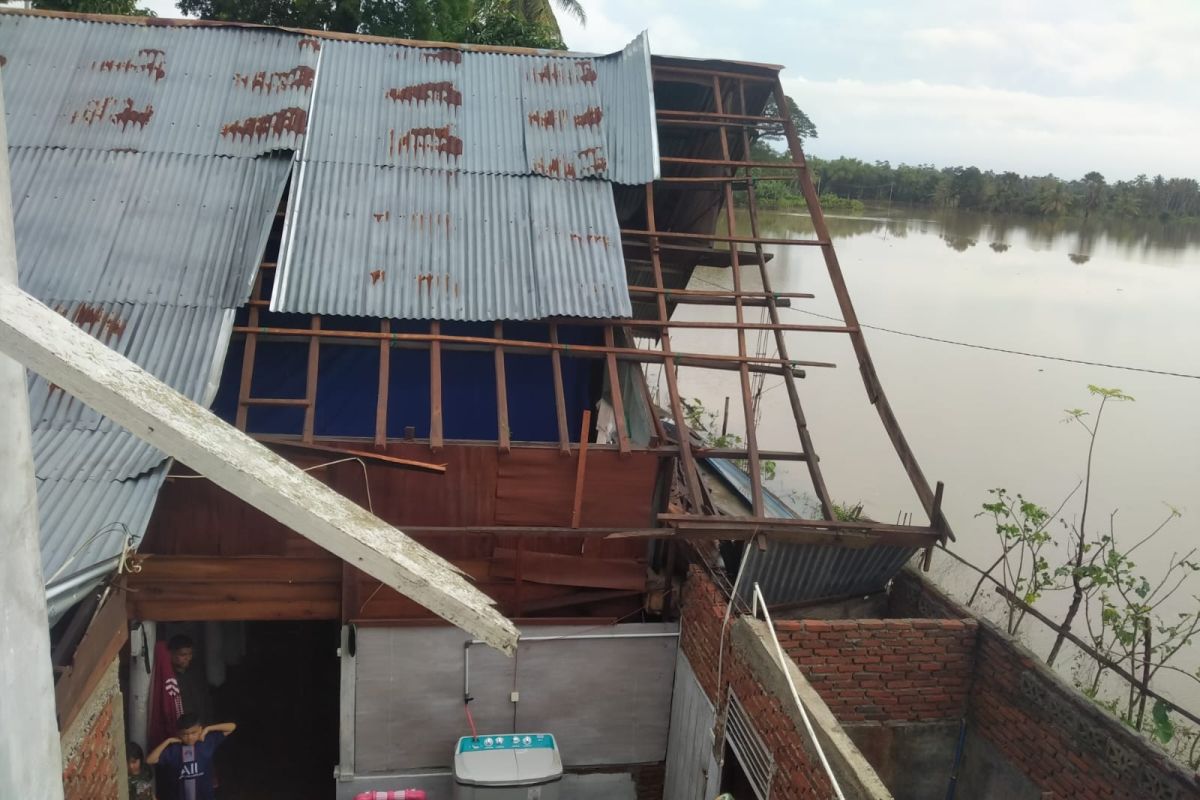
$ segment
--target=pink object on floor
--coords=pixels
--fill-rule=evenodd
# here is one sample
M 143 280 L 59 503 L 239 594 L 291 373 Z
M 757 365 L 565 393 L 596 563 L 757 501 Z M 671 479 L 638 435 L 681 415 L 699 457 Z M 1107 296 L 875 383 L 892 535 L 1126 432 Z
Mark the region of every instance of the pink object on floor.
M 427 800 L 427 795 L 424 790 L 416 789 L 406 789 L 402 790 L 380 791 L 369 791 L 360 793 L 355 796 L 355 800 Z

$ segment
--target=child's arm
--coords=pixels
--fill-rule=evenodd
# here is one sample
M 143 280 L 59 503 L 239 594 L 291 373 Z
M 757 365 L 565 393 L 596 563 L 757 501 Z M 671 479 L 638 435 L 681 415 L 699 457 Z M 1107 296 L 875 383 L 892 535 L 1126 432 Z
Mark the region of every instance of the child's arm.
M 208 726 L 203 729 L 201 738 L 205 738 L 209 732 L 220 732 L 226 734 L 232 733 L 236 728 L 236 723 L 230 722 L 220 723 Z
M 169 745 L 182 741 L 175 737 L 169 737 L 160 743 L 146 758 L 146 763 L 150 765 L 157 765 L 162 753 Z

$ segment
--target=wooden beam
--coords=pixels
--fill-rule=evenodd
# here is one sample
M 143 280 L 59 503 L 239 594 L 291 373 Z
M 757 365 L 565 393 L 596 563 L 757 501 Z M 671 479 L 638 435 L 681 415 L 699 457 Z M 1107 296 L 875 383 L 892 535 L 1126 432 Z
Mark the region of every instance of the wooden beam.
M 438 474 L 445 474 L 447 467 L 445 463 L 431 463 L 395 457 L 369 451 L 291 440 L 281 437 L 257 435 L 253 437 L 258 441 L 278 447 L 289 447 L 318 452 L 337 454 L 405 467 Z
M 523 581 L 550 585 L 633 591 L 644 591 L 646 582 L 645 566 L 635 561 L 597 558 L 532 551 L 526 548 L 520 555 L 521 561 L 520 576 Z M 494 578 L 515 578 L 517 573 L 516 562 L 518 550 L 498 547 L 493 550 L 490 566 L 490 576 Z
M 496 611 L 490 599 L 471 585 L 452 566 L 398 530 L 309 475 L 107 347 L 8 281 L 0 281 L 0 349 L 159 449 L 340 558 L 355 565 L 455 625 L 505 653 L 514 653 L 519 633 L 513 624 Z
M 630 452 L 630 444 L 626 424 L 623 396 L 620 375 L 615 354 L 611 352 L 607 354 L 606 363 L 610 386 L 610 393 L 618 438 L 619 452 L 626 455 Z M 605 343 L 607 347 L 614 347 L 614 333 L 611 325 L 604 326 Z
M 430 325 L 430 331 L 433 338 L 430 344 L 430 382 L 431 402 L 430 447 L 435 453 L 444 446 L 443 433 L 442 376 L 441 350 L 440 335 L 440 321 L 432 321 Z
M 552 322 L 549 326 L 550 341 L 552 345 L 551 358 L 553 378 L 553 385 L 560 446 L 561 452 L 565 455 L 570 453 L 570 443 L 565 401 L 564 384 L 562 371 L 560 345 L 558 337 L 558 326 Z
M 495 352 L 495 362 L 497 405 L 498 440 L 500 452 L 507 453 L 511 450 L 511 433 L 508 412 L 508 404 L 505 357 L 504 347 L 496 347 Z M 495 339 L 503 339 L 503 322 L 496 321 L 493 328 Z
M 579 528 L 583 499 L 583 490 L 585 481 L 587 450 L 589 435 L 591 415 L 590 410 L 585 409 L 583 412 L 577 459 L 577 466 L 571 528 Z
M 302 440 L 307 443 L 312 443 L 314 435 L 315 414 L 319 373 L 319 355 L 320 337 L 315 335 L 310 338 L 307 363 L 305 400 L 306 404 L 303 425 Z M 311 317 L 310 329 L 315 332 L 319 331 L 321 327 L 321 318 L 319 314 Z
M 389 395 L 390 373 L 390 341 L 381 338 L 379 345 L 380 349 L 379 360 L 379 383 L 377 395 L 375 434 L 374 443 L 376 447 L 385 448 L 387 441 L 387 415 Z M 380 333 L 386 335 L 390 334 L 390 320 L 383 320 L 380 324 Z
M 118 591 L 111 593 L 91 623 L 75 651 L 71 666 L 55 685 L 55 699 L 60 731 L 67 731 L 109 667 L 113 663 L 128 637 L 128 630 L 124 593 Z

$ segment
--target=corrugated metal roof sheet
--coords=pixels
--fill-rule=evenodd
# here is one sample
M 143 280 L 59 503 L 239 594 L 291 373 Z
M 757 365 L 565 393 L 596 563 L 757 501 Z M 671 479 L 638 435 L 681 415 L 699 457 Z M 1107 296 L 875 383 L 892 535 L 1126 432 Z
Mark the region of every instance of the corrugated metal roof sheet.
M 745 556 L 738 569 L 742 571 L 739 593 L 748 604 L 751 600 L 753 584 L 758 583 L 769 605 L 785 605 L 814 600 L 840 598 L 880 591 L 916 552 L 916 548 L 881 545 L 858 549 L 832 545 L 814 545 L 772 541 L 764 552 L 749 546 L 744 549 Z M 704 463 L 713 468 L 749 507 L 750 481 L 745 471 L 726 459 L 705 459 Z M 765 516 L 776 518 L 801 518 L 797 512 L 769 491 L 763 491 Z
M 82 300 L 90 303 L 131 302 L 232 308 L 244 304 L 269 231 L 261 221 L 277 209 L 290 169 L 290 160 L 279 158 L 240 159 L 39 148 L 10 148 L 14 216 L 21 287 L 48 303 Z
M 137 478 L 119 481 L 102 479 L 92 480 L 38 479 L 39 518 L 44 577 L 48 586 L 63 582 L 94 564 L 106 561 L 121 553 L 126 535 L 132 535 L 135 545 L 145 531 L 159 490 L 171 463 L 162 461 L 155 469 Z
M 97 149 L 128 148 L 157 153 L 257 156 L 273 150 L 297 148 L 307 126 L 318 54 L 300 35 L 268 30 L 154 27 L 4 14 L 0 18 L 0 49 L 7 61 L 3 71 L 9 146 L 46 146 Z
M 621 52 L 606 56 L 481 53 L 362 42 L 309 39 L 293 33 L 268 30 L 144 26 L 0 14 L 0 49 L 7 61 L 4 69 L 9 145 L 109 149 L 178 154 L 255 156 L 279 149 L 300 149 L 308 133 L 306 159 L 381 165 L 400 165 L 501 174 L 541 174 L 564 178 L 594 176 L 637 185 L 659 176 L 648 43 L 644 33 Z
M 620 318 L 631 314 L 611 185 L 601 181 L 569 182 L 533 177 L 483 175 L 402 168 L 306 162 L 293 197 L 272 309 L 280 311 L 414 319 L 468 320 L 537 319 L 555 315 Z
M 642 184 L 658 177 L 657 141 L 647 39 L 644 33 L 621 52 L 606 57 L 497 54 L 342 41 L 324 43 L 309 134 L 303 154 L 304 160 L 400 166 L 513 175 L 538 174 L 559 178 L 602 177 L 619 183 Z

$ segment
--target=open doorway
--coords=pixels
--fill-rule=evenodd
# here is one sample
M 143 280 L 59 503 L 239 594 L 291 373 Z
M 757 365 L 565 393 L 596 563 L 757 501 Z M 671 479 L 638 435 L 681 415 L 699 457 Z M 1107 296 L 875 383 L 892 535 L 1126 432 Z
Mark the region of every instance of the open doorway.
M 218 750 L 216 762 L 220 800 L 332 800 L 335 793 L 333 773 L 338 760 L 340 668 L 336 653 L 340 630 L 336 621 L 245 622 L 245 653 L 239 664 L 229 666 L 223 684 L 212 691 L 217 718 L 236 722 L 239 730 Z

